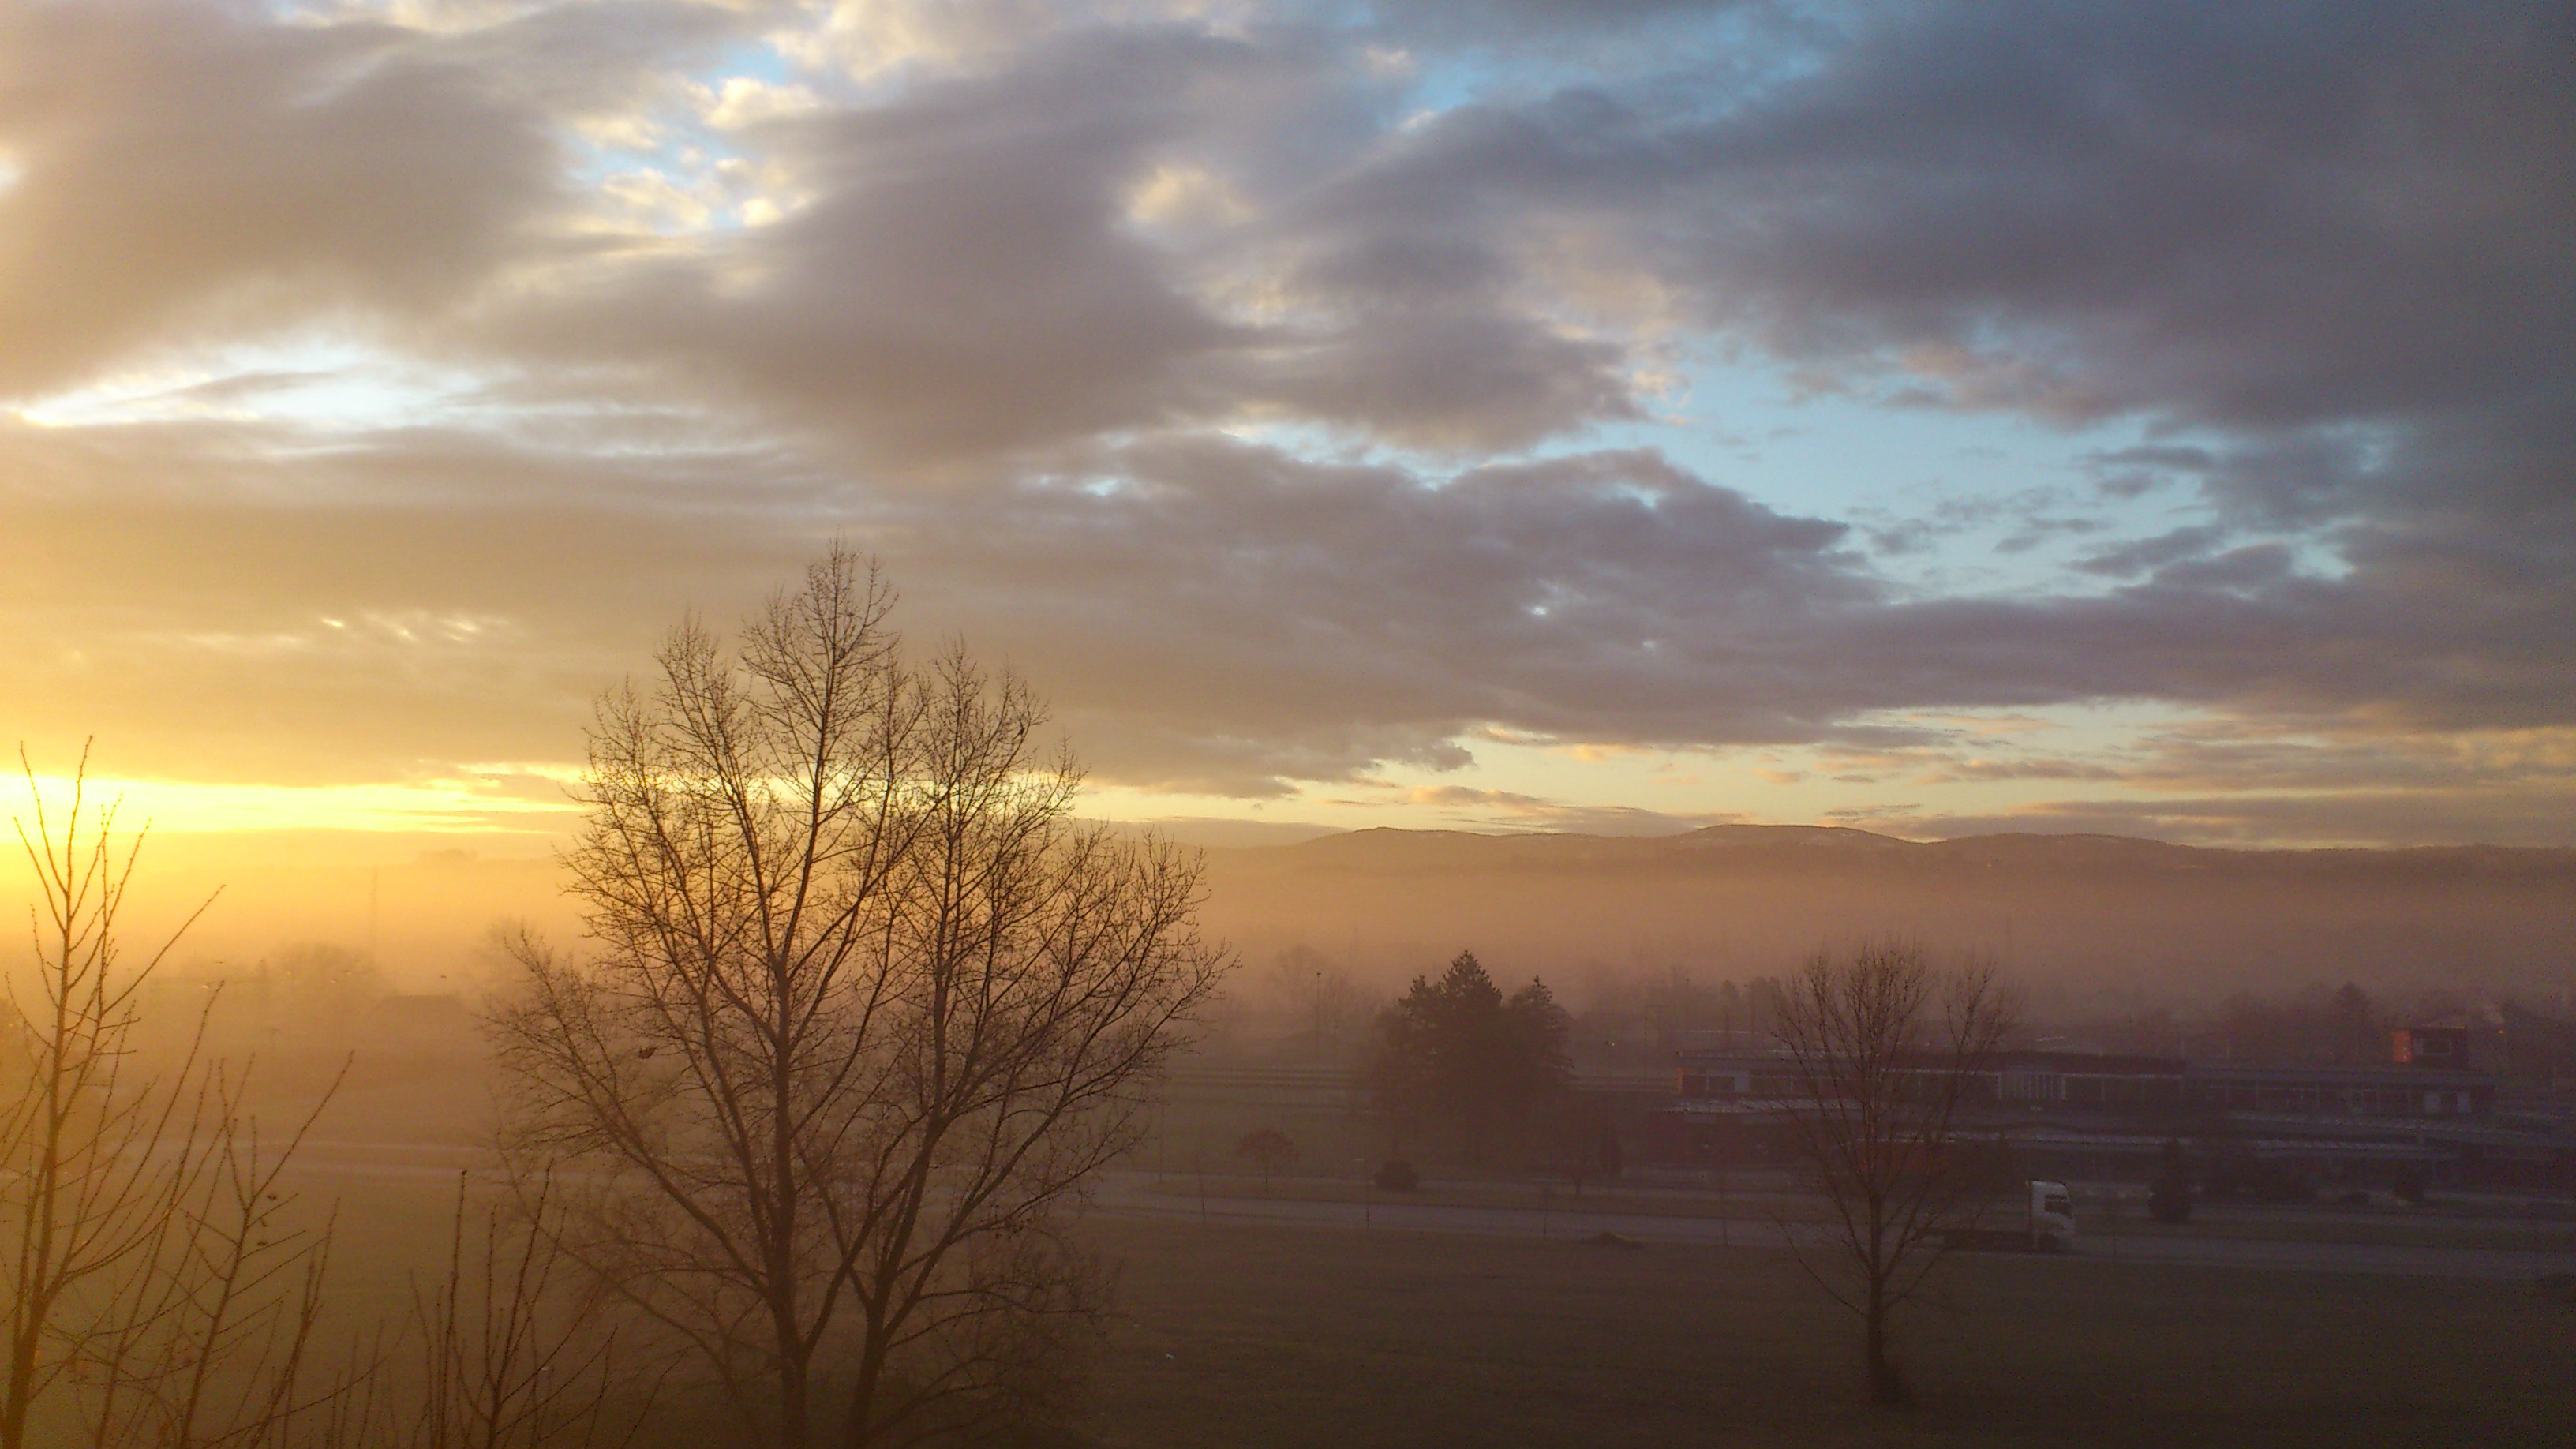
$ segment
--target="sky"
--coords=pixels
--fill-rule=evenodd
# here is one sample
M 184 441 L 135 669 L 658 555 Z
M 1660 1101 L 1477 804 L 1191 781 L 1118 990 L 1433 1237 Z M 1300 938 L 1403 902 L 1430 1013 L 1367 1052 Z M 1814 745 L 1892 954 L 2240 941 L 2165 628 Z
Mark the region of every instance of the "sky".
M 734 620 L 838 539 L 882 560 L 915 645 L 953 639 L 1030 677 L 1090 773 L 1085 812 L 1232 842 L 1364 826 L 1653 833 L 1727 822 L 1844 823 L 1924 839 L 2001 830 L 2112 832 L 2241 845 L 2576 844 L 2576 8 L 2563 4 L 1772 3 L 885 0 L 581 3 L 0 1 L 0 741 L 23 741 L 44 789 L 79 760 L 160 830 L 350 850 L 539 852 L 566 829 L 590 708 L 686 614 Z

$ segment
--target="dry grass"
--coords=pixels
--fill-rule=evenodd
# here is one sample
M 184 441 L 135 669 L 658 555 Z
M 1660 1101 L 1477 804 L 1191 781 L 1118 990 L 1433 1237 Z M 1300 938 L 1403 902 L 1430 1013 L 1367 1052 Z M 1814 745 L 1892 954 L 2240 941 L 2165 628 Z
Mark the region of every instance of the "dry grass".
M 1919 1403 L 1891 1416 L 1859 1402 L 1857 1334 L 1778 1254 L 1676 1246 L 1618 1253 L 1572 1243 L 1108 1221 L 1095 1231 L 1124 1261 L 1120 1312 L 1088 1430 L 1108 1446 L 1758 1445 L 2527 1445 L 2564 1443 L 2576 1416 L 2576 1313 L 2519 1285 L 1996 1258 L 1960 1261 L 1947 1308 L 1917 1315 L 1900 1347 Z
M 1890 1417 L 1860 1402 L 1857 1333 L 1775 1253 L 1673 1245 L 1617 1253 L 1566 1242 L 1104 1219 L 1087 1231 L 1123 1264 L 1118 1310 L 1082 1429 L 1102 1446 L 1327 1446 L 1879 1446 L 2555 1445 L 2576 1442 L 2576 1307 L 2548 1302 L 2526 1285 L 1984 1256 L 1959 1261 L 1950 1308 L 1914 1317 L 1899 1350 L 1918 1391 L 1917 1407 Z M 407 1268 L 426 1265 L 443 1243 L 453 1180 L 412 1149 L 364 1154 L 379 1170 L 317 1173 L 316 1195 L 345 1199 L 334 1295 L 352 1327 L 402 1307 Z M 673 1414 L 674 1442 L 716 1449 L 722 1436 L 691 1431 Z M 377 1136 L 386 1120 L 365 1112 L 347 1134 Z M 1258 1192 L 1253 1183 L 1211 1178 L 1211 1189 Z M 386 1082 L 385 1096 L 409 1097 L 414 1083 Z M 473 1115 L 453 1104 L 450 1131 Z

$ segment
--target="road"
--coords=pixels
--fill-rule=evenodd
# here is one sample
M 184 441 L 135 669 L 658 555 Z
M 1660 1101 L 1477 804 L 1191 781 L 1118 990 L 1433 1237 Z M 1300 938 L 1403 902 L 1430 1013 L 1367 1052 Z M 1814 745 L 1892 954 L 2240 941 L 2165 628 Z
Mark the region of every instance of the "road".
M 1189 1194 L 1186 1179 L 1164 1179 L 1160 1189 L 1151 1173 L 1111 1173 L 1095 1197 L 1095 1211 L 1121 1217 L 1370 1230 L 1376 1229 L 1573 1240 L 1608 1233 L 1638 1242 L 1770 1247 L 1783 1245 L 1785 1231 L 1821 1234 L 1822 1229 L 1790 1228 L 1768 1222 L 1614 1212 L 1556 1212 L 1527 1208 L 1460 1206 L 1384 1200 L 1360 1203 Z M 2521 1280 L 2546 1272 L 2576 1273 L 2576 1254 L 2464 1247 L 2408 1246 L 2222 1238 L 2096 1236 L 2082 1240 L 2072 1256 L 2088 1261 Z
M 1780 1247 L 1786 1231 L 1820 1234 L 1822 1230 L 1753 1220 L 1631 1212 L 1555 1211 L 1534 1208 L 1451 1205 L 1386 1199 L 1356 1202 L 1191 1194 L 1186 1179 L 1139 1171 L 1105 1173 L 1094 1196 L 1094 1211 L 1126 1218 L 1363 1230 L 1378 1229 L 1504 1237 L 1578 1239 L 1608 1233 L 1638 1242 Z M 2072 1256 L 2089 1261 L 2521 1280 L 2545 1273 L 2576 1273 L 2576 1253 L 2447 1246 L 2334 1243 L 2277 1239 L 2110 1236 L 2095 1234 L 2081 1240 Z M 299 1157 L 299 1170 L 317 1175 L 453 1184 L 457 1171 L 477 1161 L 480 1154 L 453 1148 L 406 1149 L 375 1144 L 315 1142 Z

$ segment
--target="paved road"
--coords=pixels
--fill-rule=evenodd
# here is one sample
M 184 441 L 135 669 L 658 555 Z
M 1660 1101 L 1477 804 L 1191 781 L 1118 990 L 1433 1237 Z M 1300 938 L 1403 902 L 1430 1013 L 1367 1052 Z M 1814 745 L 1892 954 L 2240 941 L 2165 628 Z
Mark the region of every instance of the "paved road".
M 1535 1208 L 1463 1206 L 1381 1200 L 1365 1203 L 1189 1194 L 1184 1178 L 1160 1178 L 1149 1172 L 1106 1173 L 1095 1199 L 1096 1211 L 1117 1217 L 1367 1230 L 1382 1229 L 1508 1237 L 1576 1239 L 1607 1232 L 1641 1242 L 1773 1247 L 1784 1243 L 1783 1228 L 1771 1222 L 1628 1212 L 1553 1212 Z M 2092 1261 L 2525 1280 L 2543 1272 L 2576 1273 L 2576 1253 L 2419 1245 L 2407 1246 L 2228 1238 L 2112 1237 L 2096 1234 L 2080 1241 L 2075 1256 Z M 478 1154 L 455 1149 L 390 1149 L 351 1143 L 312 1143 L 299 1165 L 318 1174 L 447 1183 Z
M 1096 1211 L 1118 1217 L 1363 1229 L 1373 1228 L 1515 1237 L 1583 1238 L 1606 1232 L 1641 1242 L 1774 1246 L 1784 1243 L 1784 1229 L 1775 1223 L 1634 1213 L 1550 1212 L 1537 1209 L 1392 1202 L 1356 1203 L 1195 1195 L 1156 1189 L 1151 1173 L 1112 1173 L 1096 1197 Z M 2459 1247 L 2378 1245 L 2208 1238 L 2094 1238 L 2081 1240 L 2074 1256 L 2095 1261 L 2524 1280 L 2542 1272 L 2576 1272 L 2576 1254 Z

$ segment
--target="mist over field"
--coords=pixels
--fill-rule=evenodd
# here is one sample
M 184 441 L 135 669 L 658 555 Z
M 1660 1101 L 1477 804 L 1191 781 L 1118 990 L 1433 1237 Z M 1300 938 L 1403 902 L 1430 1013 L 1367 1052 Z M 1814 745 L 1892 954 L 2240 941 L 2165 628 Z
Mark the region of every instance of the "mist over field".
M 2315 982 L 2556 994 L 2576 985 L 2576 851 L 2494 849 L 2259 851 L 2194 848 L 2103 836 L 1997 835 L 1923 844 L 1844 829 L 1719 826 L 1675 838 L 1492 837 L 1377 831 L 1212 856 L 1209 918 L 1256 955 L 1277 944 L 1348 953 L 1383 980 L 1470 946 L 1517 974 L 1533 971 L 1572 981 L 1685 967 L 1714 980 L 1776 974 L 1813 952 L 1877 935 L 1914 935 L 1952 951 L 1990 955 L 2057 1005 L 2201 1001 L 2235 990 L 2283 991 Z
M 1515 978 L 1542 974 L 1572 996 L 1681 969 L 1709 982 L 1777 975 L 1816 951 L 1893 933 L 1999 961 L 2059 1013 L 2122 1005 L 2204 1005 L 2235 991 L 2282 992 L 2349 981 L 2396 996 L 2427 988 L 2558 1001 L 2576 987 L 2576 850 L 2496 847 L 2310 850 L 2219 849 L 2101 836 L 1995 835 L 1925 843 L 1849 829 L 1720 826 L 1675 836 L 1483 835 L 1386 829 L 1326 835 L 1289 845 L 1207 846 L 1205 926 L 1255 964 L 1300 946 L 1325 955 L 1386 995 L 1467 948 Z M 159 909 L 222 886 L 223 897 L 179 955 L 192 971 L 242 970 L 303 944 L 374 953 L 387 984 L 409 991 L 482 991 L 500 967 L 489 938 L 497 927 L 525 923 L 573 944 L 581 924 L 553 855 L 489 856 L 450 846 L 375 865 L 317 863 L 311 847 L 280 840 L 252 850 L 171 835 L 152 843 Z

